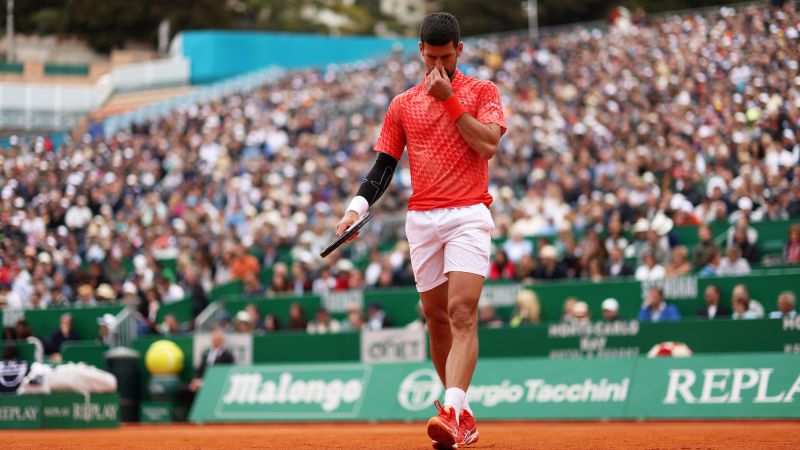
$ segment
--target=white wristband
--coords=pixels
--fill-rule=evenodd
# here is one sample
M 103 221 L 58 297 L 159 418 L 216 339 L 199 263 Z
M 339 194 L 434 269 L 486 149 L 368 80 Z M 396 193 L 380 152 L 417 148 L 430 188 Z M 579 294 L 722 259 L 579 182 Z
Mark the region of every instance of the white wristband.
M 360 196 L 355 196 L 352 200 L 345 211 L 354 211 L 358 213 L 359 218 L 363 217 L 369 209 L 369 203 L 364 197 Z

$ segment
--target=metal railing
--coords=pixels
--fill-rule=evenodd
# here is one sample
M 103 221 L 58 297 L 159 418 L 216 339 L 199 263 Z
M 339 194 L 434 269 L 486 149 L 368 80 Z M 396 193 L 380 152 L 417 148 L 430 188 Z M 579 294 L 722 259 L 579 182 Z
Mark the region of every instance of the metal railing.
M 109 327 L 109 331 L 111 338 L 112 348 L 117 347 L 129 347 L 137 335 L 136 322 L 136 313 L 131 307 L 125 307 L 116 315 L 114 323 Z
M 24 318 L 25 313 L 25 309 L 14 309 L 6 308 L 2 310 L 3 326 L 8 327 L 14 327 L 17 321 Z
M 195 319 L 195 332 L 211 332 L 219 321 L 219 315 L 223 312 L 223 308 L 220 302 L 211 302 Z

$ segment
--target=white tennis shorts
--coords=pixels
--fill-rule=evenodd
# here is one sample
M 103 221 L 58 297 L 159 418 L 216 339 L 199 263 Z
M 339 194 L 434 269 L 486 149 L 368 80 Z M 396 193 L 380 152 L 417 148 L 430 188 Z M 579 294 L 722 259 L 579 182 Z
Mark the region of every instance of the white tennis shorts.
M 410 258 L 418 292 L 428 291 L 446 282 L 448 274 L 453 271 L 472 273 L 485 277 L 488 272 L 491 242 L 491 232 L 495 226 L 489 210 L 483 203 L 465 207 L 438 209 L 423 211 L 408 211 L 406 225 L 406 234 L 410 249 Z

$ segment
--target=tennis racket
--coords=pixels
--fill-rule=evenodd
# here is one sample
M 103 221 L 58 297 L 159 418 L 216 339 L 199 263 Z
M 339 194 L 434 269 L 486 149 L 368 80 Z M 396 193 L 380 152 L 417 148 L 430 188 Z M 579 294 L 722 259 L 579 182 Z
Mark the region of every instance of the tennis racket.
M 352 225 L 343 233 L 328 245 L 319 255 L 323 258 L 327 256 L 339 247 L 368 223 L 372 218 L 372 214 L 368 212 Z

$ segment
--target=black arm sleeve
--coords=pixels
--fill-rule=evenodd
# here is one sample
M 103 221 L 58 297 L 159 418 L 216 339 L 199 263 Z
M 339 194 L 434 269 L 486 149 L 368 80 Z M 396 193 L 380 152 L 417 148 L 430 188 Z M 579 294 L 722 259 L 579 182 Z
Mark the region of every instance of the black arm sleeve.
M 358 191 L 357 195 L 365 198 L 370 206 L 377 201 L 389 186 L 395 169 L 399 161 L 386 153 L 380 152 L 373 167 L 363 181 Z

